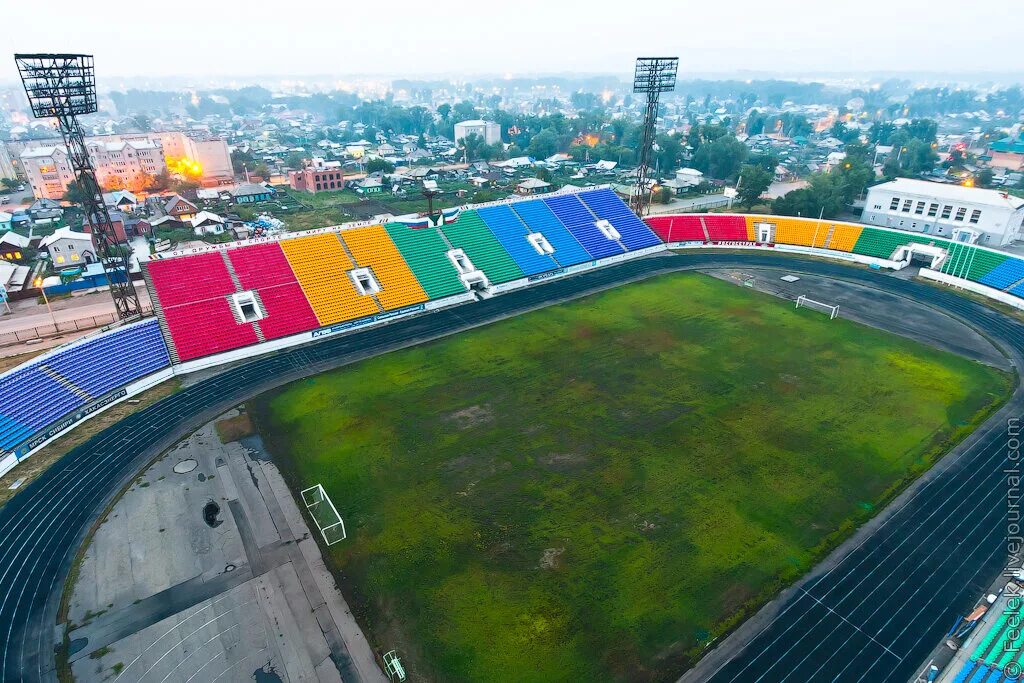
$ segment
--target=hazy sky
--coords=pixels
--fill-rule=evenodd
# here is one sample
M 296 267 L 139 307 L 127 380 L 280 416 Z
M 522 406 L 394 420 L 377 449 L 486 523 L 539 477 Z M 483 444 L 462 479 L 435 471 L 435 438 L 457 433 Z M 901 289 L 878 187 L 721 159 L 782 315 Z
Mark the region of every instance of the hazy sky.
M 99 77 L 135 76 L 359 74 L 416 75 L 527 74 L 550 72 L 629 72 L 636 55 L 679 55 L 681 74 L 745 70 L 799 73 L 838 71 L 1024 72 L 1024 52 L 1021 48 L 1022 0 L 850 0 L 842 3 L 813 0 L 765 0 L 634 2 L 627 0 L 383 0 L 307 0 L 300 2 L 252 0 L 173 0 L 151 1 L 9 0 L 0 14 L 9 52 L 0 59 L 0 81 L 17 78 L 10 51 L 95 53 Z M 626 14 L 635 7 L 644 10 L 639 19 Z

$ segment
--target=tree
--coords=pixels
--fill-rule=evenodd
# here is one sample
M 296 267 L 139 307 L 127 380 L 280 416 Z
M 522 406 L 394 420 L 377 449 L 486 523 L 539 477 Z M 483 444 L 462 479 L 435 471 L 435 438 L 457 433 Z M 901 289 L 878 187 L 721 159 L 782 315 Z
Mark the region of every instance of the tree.
M 451 105 L 447 103 L 443 103 L 438 106 L 436 111 L 443 121 L 448 122 L 452 109 Z
M 655 191 L 653 197 L 653 201 L 662 204 L 668 204 L 672 201 L 674 194 L 671 188 L 661 186 Z
M 78 205 L 83 205 L 89 196 L 82 187 L 78 180 L 74 180 L 68 183 L 67 189 L 63 197 L 64 200 Z
M 284 160 L 284 165 L 293 169 L 300 169 L 304 166 L 305 160 L 304 154 L 300 152 L 290 152 Z
M 5 177 L 5 178 L 0 179 L 0 184 L 9 191 L 14 189 L 18 185 L 18 181 L 16 179 L 12 178 Z
M 741 181 L 738 188 L 738 198 L 741 204 L 749 210 L 757 203 L 761 195 L 766 191 L 773 181 L 774 175 L 762 167 L 756 165 L 744 164 L 740 173 Z
M 701 144 L 696 150 L 693 160 L 694 167 L 712 178 L 725 179 L 734 177 L 747 157 L 748 149 L 734 137 L 729 135 L 724 135 L 707 144 Z
M 239 174 L 243 173 L 244 167 L 247 166 L 251 170 L 255 165 L 255 160 L 252 154 L 246 151 L 236 150 L 231 153 L 231 160 L 234 173 Z
M 528 155 L 538 159 L 542 159 L 551 156 L 559 151 L 558 137 L 554 131 L 546 128 L 532 138 L 526 150 Z
M 976 183 L 978 187 L 988 188 L 991 187 L 993 177 L 993 171 L 989 168 L 985 168 L 980 171 L 976 177 Z
M 809 187 L 792 191 L 774 201 L 773 206 L 774 213 L 793 216 L 833 218 L 839 215 L 846 206 L 845 192 L 841 179 L 835 174 L 817 174 L 811 178 Z
M 546 182 L 551 182 L 552 178 L 551 173 L 546 167 L 541 166 L 536 168 L 535 176 L 536 178 Z
M 375 158 L 369 160 L 366 165 L 366 169 L 367 173 L 374 173 L 380 171 L 384 173 L 393 173 L 395 170 L 395 165 L 382 158 Z
M 745 131 L 747 135 L 758 135 L 764 133 L 765 128 L 767 121 L 767 117 L 759 110 L 753 109 L 748 116 L 746 123 Z

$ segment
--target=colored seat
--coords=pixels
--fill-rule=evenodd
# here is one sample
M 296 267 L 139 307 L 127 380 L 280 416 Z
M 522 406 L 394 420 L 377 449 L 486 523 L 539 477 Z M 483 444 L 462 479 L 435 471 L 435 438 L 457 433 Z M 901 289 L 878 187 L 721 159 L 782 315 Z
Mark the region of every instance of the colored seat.
M 592 212 L 597 218 L 608 221 L 620 234 L 620 242 L 631 251 L 656 245 L 660 243 L 657 237 L 611 189 L 600 189 L 598 190 L 581 192 L 577 196 Z
M 375 225 L 343 231 L 340 235 L 359 267 L 370 267 L 381 289 L 375 296 L 385 310 L 392 310 L 427 301 L 428 296 L 383 227 L 379 225 Z
M 515 261 L 501 245 L 479 216 L 476 210 L 468 210 L 462 212 L 455 222 L 444 225 L 441 229 L 448 240 L 454 247 L 463 249 L 476 268 L 481 269 L 492 283 L 501 283 L 522 278 L 525 274 Z
M 507 204 L 478 208 L 477 213 L 526 276 L 533 275 L 558 269 L 558 265 L 552 257 L 546 254 L 539 253 L 527 239 L 528 230 L 517 214 Z
M 555 250 L 552 256 L 559 265 L 564 267 L 578 264 L 591 260 L 591 256 L 542 201 L 538 200 L 528 200 L 511 203 L 510 207 L 519 217 L 531 232 L 541 233 Z
M 355 268 L 336 233 L 328 233 L 282 240 L 280 244 L 295 275 L 321 326 L 325 326 L 378 313 L 380 309 L 372 297 L 359 294 L 348 272 Z
M 594 259 L 600 259 L 624 253 L 624 248 L 619 242 L 609 238 L 596 227 L 597 220 L 589 210 L 574 194 L 545 197 L 542 201 Z
M 430 299 L 437 299 L 464 293 L 466 289 L 452 264 L 447 257 L 448 246 L 435 228 L 414 229 L 399 223 L 388 223 L 383 226 Z

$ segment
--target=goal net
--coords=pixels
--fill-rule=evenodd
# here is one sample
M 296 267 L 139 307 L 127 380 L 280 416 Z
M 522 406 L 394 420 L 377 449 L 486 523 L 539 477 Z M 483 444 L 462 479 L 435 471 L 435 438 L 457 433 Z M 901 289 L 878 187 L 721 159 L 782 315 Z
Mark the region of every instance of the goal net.
M 310 516 L 316 524 L 327 545 L 332 545 L 345 539 L 346 533 L 344 523 L 333 503 L 321 485 L 317 484 L 301 491 L 301 497 Z
M 824 312 L 829 314 L 830 320 L 836 318 L 838 314 L 839 306 L 826 304 L 809 298 L 801 294 L 796 301 L 796 309 L 803 307 L 810 308 Z

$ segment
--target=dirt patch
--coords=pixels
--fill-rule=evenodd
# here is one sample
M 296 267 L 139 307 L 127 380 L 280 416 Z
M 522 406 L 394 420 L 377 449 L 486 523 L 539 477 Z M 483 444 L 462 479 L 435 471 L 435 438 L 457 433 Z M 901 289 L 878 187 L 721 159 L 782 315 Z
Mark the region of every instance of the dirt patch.
M 177 391 L 181 387 L 179 379 L 170 379 L 153 388 L 134 397 L 135 403 L 124 401 L 113 406 L 80 425 L 67 434 L 54 441 L 18 465 L 0 479 L 0 505 L 4 504 L 15 494 L 70 450 L 88 440 L 111 425 Z M 18 489 L 13 491 L 8 488 L 18 479 L 24 480 Z
M 241 439 L 255 434 L 256 430 L 254 425 L 248 413 L 242 413 L 242 414 L 216 422 L 215 427 L 216 431 L 221 443 L 227 443 L 237 441 Z
M 0 372 L 5 372 L 14 368 L 49 350 L 48 348 L 43 348 L 36 351 L 31 351 L 14 355 L 0 357 Z
M 562 557 L 567 549 L 564 547 L 559 547 L 555 548 L 548 548 L 543 551 L 539 564 L 540 569 L 559 569 L 563 562 Z
M 447 422 L 453 423 L 459 430 L 466 430 L 476 426 L 489 423 L 494 420 L 494 416 L 493 412 L 489 407 L 485 406 L 474 405 L 448 414 L 442 418 Z
M 553 453 L 538 457 L 537 461 L 539 465 L 547 469 L 560 472 L 572 471 L 586 464 L 590 459 L 588 453 L 581 451 L 576 451 L 567 453 Z

